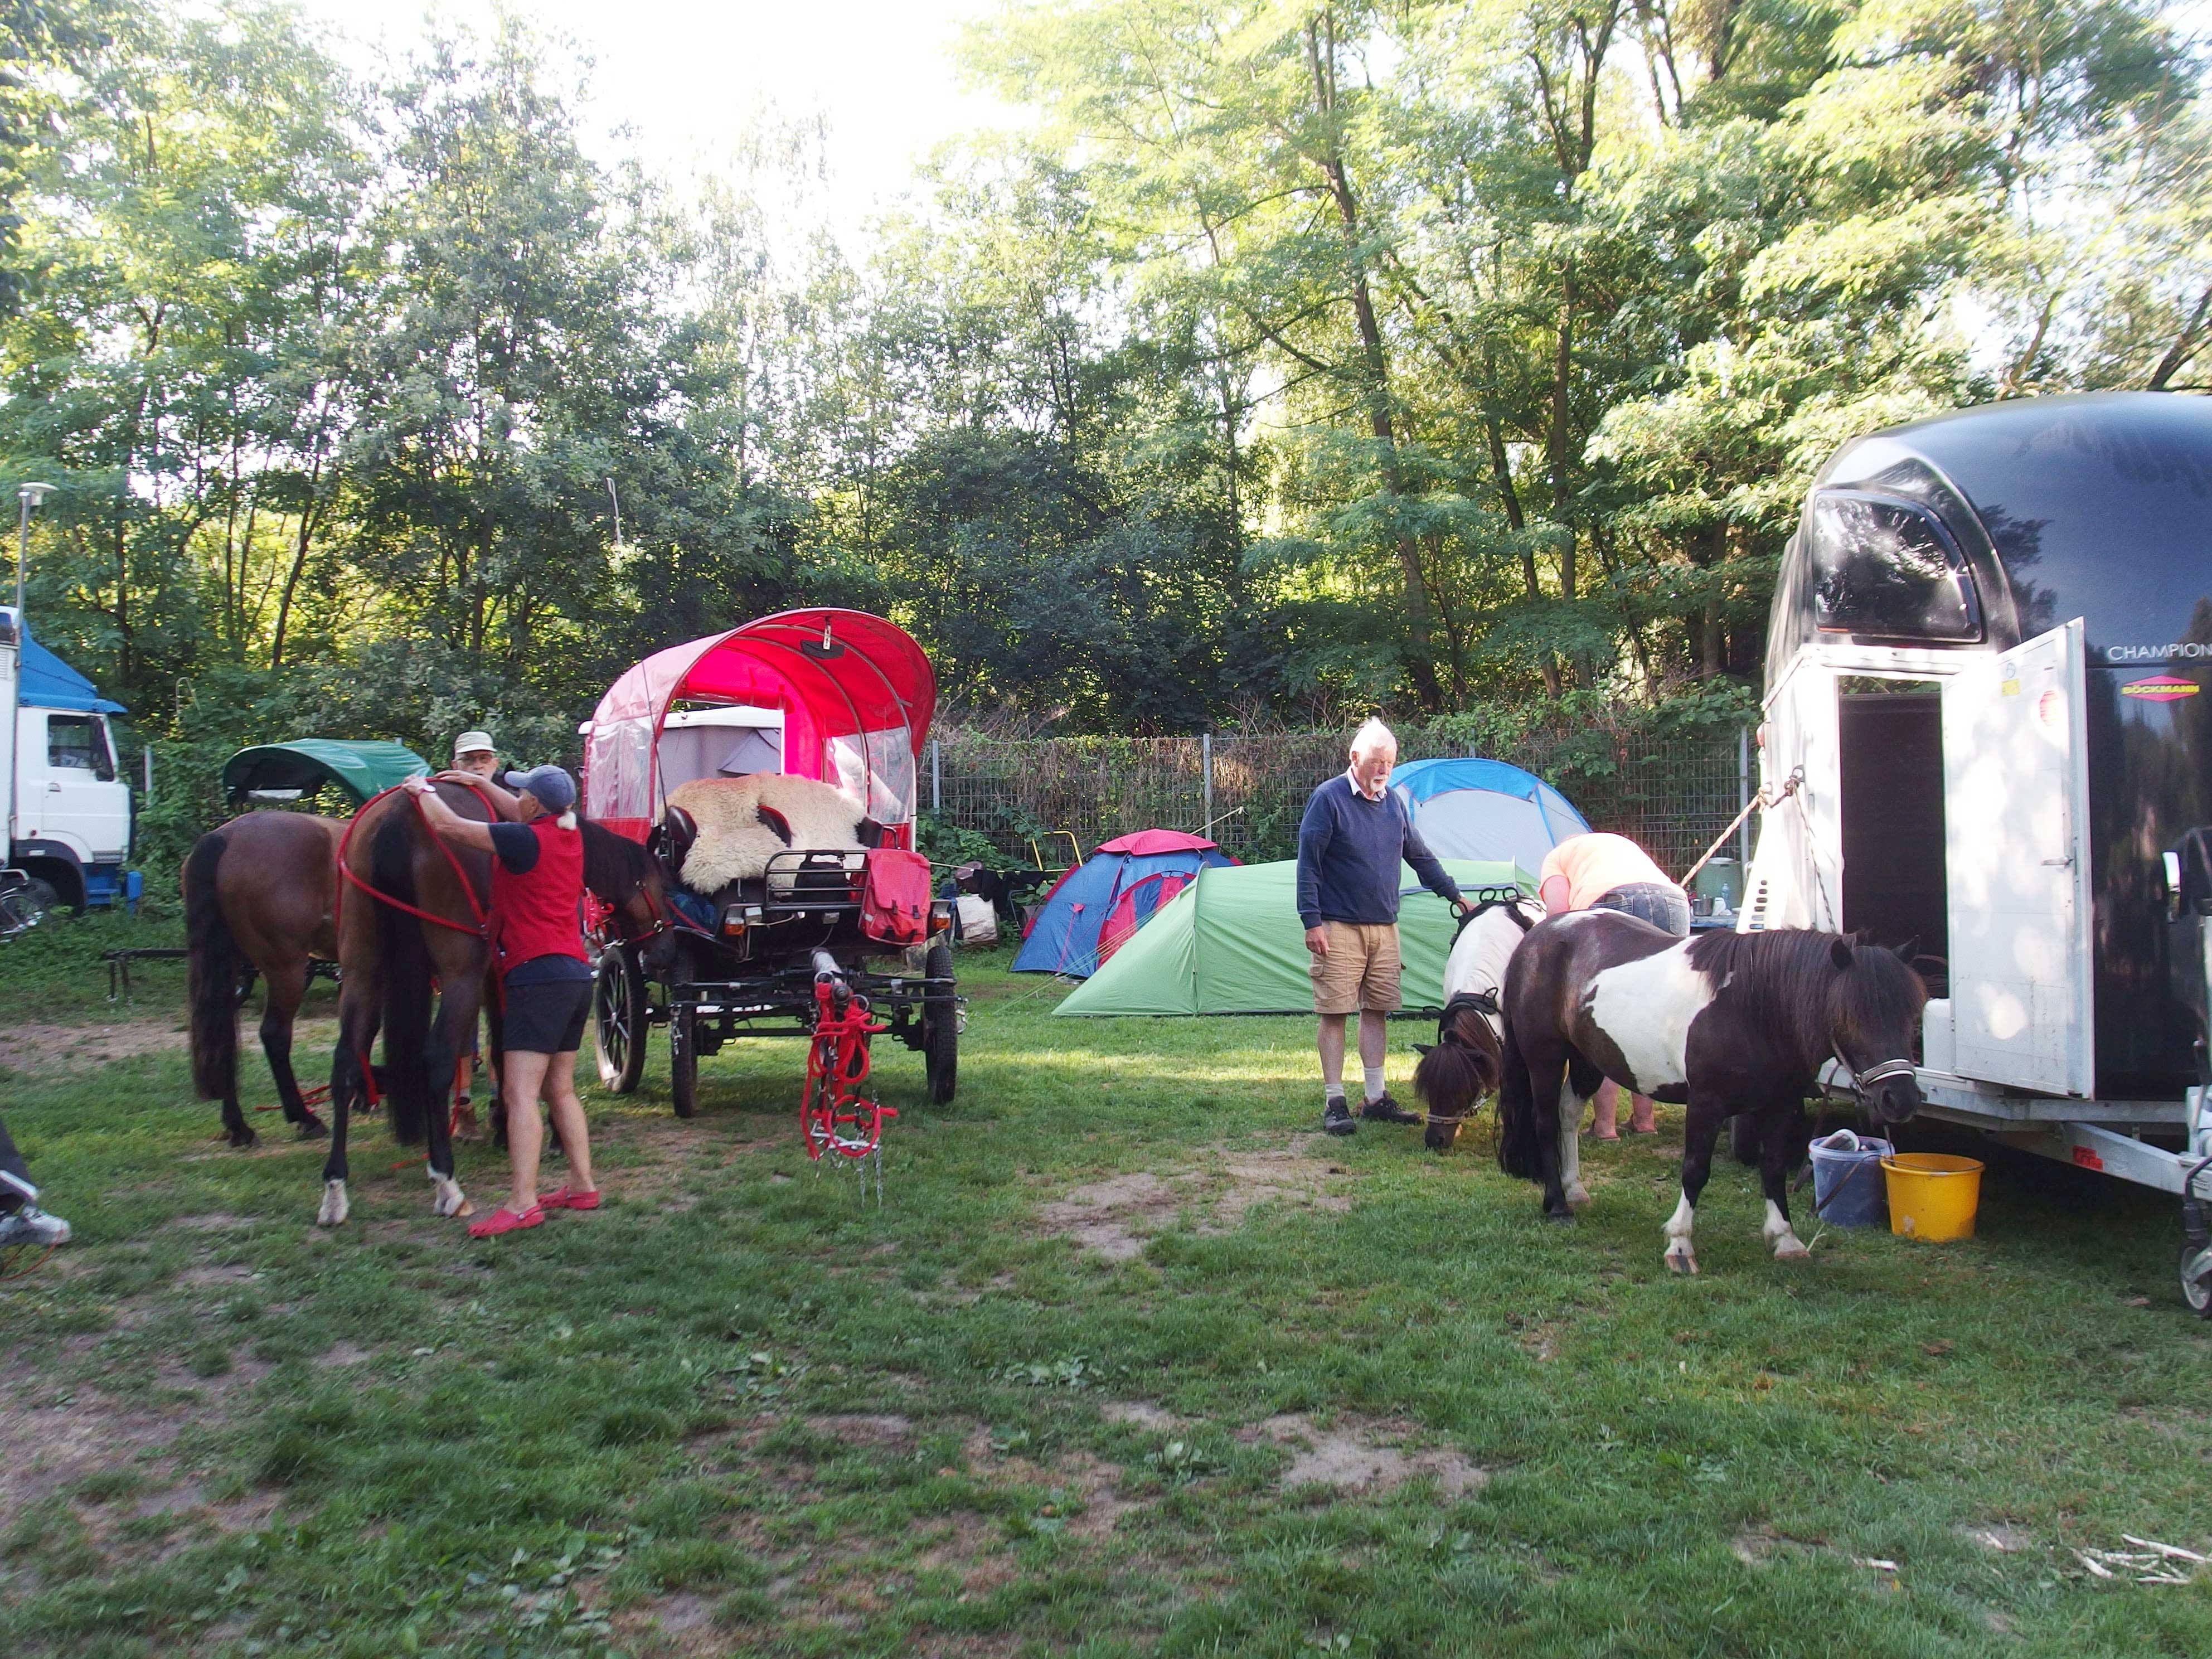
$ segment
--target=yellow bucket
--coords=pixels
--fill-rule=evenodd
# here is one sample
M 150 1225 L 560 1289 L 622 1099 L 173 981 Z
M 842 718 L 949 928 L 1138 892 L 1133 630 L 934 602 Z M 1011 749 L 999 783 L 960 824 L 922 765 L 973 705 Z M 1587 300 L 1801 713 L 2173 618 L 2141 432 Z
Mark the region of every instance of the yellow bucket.
M 1892 1155 L 1882 1159 L 1892 1233 L 1934 1242 L 1972 1237 L 1984 1164 L 1970 1158 L 1942 1154 L 1911 1153 Z

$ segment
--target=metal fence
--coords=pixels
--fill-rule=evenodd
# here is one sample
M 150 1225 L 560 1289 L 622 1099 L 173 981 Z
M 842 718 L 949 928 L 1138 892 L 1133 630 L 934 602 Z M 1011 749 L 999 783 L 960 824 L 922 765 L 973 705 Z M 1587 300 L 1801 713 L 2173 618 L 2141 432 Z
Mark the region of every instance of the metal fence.
M 1147 826 L 1204 831 L 1243 861 L 1292 857 L 1298 821 L 1311 788 L 1344 766 L 1346 733 L 1334 731 L 1151 738 L 1090 737 L 1017 740 L 953 731 L 930 744 L 922 799 L 941 826 L 979 834 L 1004 853 L 1028 862 L 1033 841 L 1054 837 L 1042 849 L 1047 864 L 1066 863 L 1070 834 L 1084 853 L 1112 836 Z M 1687 736 L 1583 728 L 1548 734 L 1486 751 L 1545 778 L 1567 795 L 1593 826 L 1632 837 L 1670 872 L 1683 872 L 1738 813 L 1752 786 L 1744 732 L 1732 729 Z M 1401 760 L 1468 754 L 1466 740 L 1417 726 L 1399 729 Z

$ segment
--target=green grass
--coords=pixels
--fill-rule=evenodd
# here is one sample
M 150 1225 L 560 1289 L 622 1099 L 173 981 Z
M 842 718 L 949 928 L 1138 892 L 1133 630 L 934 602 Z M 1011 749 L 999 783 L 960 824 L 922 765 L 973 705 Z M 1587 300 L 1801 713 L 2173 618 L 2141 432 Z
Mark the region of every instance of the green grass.
M 618 1102 L 587 1090 L 611 1206 L 481 1245 L 428 1214 L 428 1187 L 371 1122 L 356 1139 L 354 1220 L 333 1235 L 313 1228 L 320 1150 L 270 1137 L 254 1154 L 223 1150 L 174 1053 L 3 1079 L 8 1120 L 80 1242 L 0 1296 L 8 1366 L 0 1448 L 48 1456 L 44 1474 L 0 1474 L 0 1652 L 63 1655 L 1132 1654 L 2077 1655 L 2212 1652 L 2212 1588 L 2094 1581 L 2071 1548 L 2120 1549 L 2122 1531 L 2204 1549 L 2212 1350 L 2172 1293 L 2171 1206 L 2063 1170 L 1993 1170 L 1976 1242 L 1942 1247 L 1830 1231 L 1802 1266 L 1764 1257 L 1753 1173 L 1723 1164 L 1698 1217 L 1702 1278 L 1671 1279 L 1658 1260 L 1677 1135 L 1591 1152 L 1592 1206 L 1576 1228 L 1540 1225 L 1535 1190 L 1495 1171 L 1488 1121 L 1441 1160 L 1400 1129 L 1297 1142 L 1276 1197 L 1225 1225 L 1210 1195 L 1318 1117 L 1305 1021 L 1054 1021 L 1050 986 L 1005 974 L 1003 956 L 962 963 L 974 1000 L 955 1106 L 922 1103 L 918 1055 L 879 1047 L 877 1083 L 904 1115 L 889 1133 L 884 1209 L 806 1165 L 793 1122 L 799 1043 L 744 1042 L 704 1066 L 698 1119 L 668 1114 L 662 1048 L 641 1094 Z M 1480 1465 L 1488 1481 L 1454 1500 L 1424 1476 L 1389 1490 L 1283 1489 L 1289 1454 L 1256 1426 L 1284 1413 Z M 1045 1209 L 1082 1185 L 1137 1171 L 1184 1183 L 1139 1256 L 1113 1262 L 1047 1229 Z M 0 983 L 65 1008 L 52 967 L 21 951 L 0 959 Z M 179 989 L 149 975 L 137 1015 L 173 1024 Z M 492 1155 L 464 1148 L 464 1183 L 495 1196 Z M 1310 1206 L 1291 1170 L 1348 1207 Z

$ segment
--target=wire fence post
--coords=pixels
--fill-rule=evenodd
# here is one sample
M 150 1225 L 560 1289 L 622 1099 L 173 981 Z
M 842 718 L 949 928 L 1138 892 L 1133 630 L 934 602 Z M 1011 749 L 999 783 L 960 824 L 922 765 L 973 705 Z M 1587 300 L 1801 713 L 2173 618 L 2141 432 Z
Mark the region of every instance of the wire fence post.
M 1209 834 L 1213 818 L 1213 785 L 1212 733 L 1210 730 L 1200 735 L 1200 751 L 1203 803 L 1200 834 Z
M 931 809 L 933 815 L 941 818 L 941 743 L 932 738 L 930 750 Z
M 1739 811 L 1747 807 L 1751 799 L 1749 774 L 1749 729 L 1740 726 L 1737 736 L 1738 803 Z M 1750 822 L 1747 815 L 1738 834 L 1738 850 L 1740 866 L 1747 872 L 1750 858 Z

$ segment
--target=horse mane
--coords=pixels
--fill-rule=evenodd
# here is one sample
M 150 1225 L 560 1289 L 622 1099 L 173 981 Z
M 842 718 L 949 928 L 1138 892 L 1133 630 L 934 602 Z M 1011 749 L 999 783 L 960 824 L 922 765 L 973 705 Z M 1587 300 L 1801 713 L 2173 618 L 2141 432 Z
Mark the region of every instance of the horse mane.
M 603 902 L 618 905 L 649 880 L 656 867 L 653 855 L 646 847 L 592 819 L 579 817 L 584 855 L 584 879 L 586 886 Z
M 1749 1027 L 1776 1034 L 1794 1047 L 1808 1071 L 1816 1069 L 1840 1043 L 1862 1050 L 1881 1033 L 1911 1024 L 1926 999 L 1925 986 L 1911 967 L 1886 947 L 1856 945 L 1847 936 L 1811 929 L 1784 928 L 1753 933 L 1711 932 L 1695 937 L 1687 947 L 1687 960 L 1741 1009 Z M 1849 964 L 1838 967 L 1833 953 L 1838 943 L 1850 949 Z

